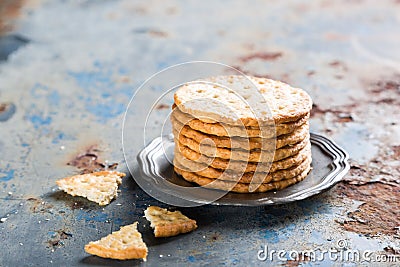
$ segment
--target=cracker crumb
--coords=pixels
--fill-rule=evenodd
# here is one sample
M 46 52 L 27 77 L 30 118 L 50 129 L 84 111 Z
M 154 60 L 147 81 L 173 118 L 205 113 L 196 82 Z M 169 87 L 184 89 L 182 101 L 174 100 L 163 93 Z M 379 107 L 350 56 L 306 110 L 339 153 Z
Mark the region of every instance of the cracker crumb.
M 68 177 L 55 181 L 60 189 L 73 196 L 78 196 L 85 197 L 89 200 L 97 203 L 100 205 L 106 205 L 110 203 L 112 199 L 116 198 L 118 194 L 118 187 L 122 182 L 122 178 L 126 174 L 114 171 L 102 171 Z
M 85 251 L 90 254 L 105 258 L 109 258 L 122 260 L 133 259 L 142 259 L 146 261 L 148 250 L 146 244 L 143 242 L 141 234 L 138 232 L 137 227 L 138 222 L 133 223 L 133 224 L 121 227 L 119 231 L 114 232 L 105 237 L 104 237 L 97 241 L 91 242 L 85 246 Z
M 144 211 L 146 219 L 151 222 L 150 226 L 155 229 L 154 230 L 155 237 L 168 237 L 190 232 L 196 229 L 197 227 L 196 221 L 189 218 L 184 215 L 179 211 L 172 212 L 162 208 L 155 206 L 150 206 Z

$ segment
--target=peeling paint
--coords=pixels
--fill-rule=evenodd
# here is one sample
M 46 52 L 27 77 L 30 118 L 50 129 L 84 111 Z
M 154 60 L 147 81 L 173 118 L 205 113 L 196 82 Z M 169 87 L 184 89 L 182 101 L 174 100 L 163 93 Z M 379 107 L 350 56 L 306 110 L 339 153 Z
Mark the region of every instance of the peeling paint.
M 261 231 L 261 235 L 265 238 L 267 243 L 279 243 L 280 239 L 279 235 L 276 231 L 269 229 L 265 229 L 267 230 Z
M 5 169 L 0 169 L 0 182 L 7 182 L 13 179 L 15 174 L 15 170 L 14 169 L 10 169 L 10 165 L 8 164 Z
M 113 170 L 117 168 L 118 164 L 119 163 L 113 163 L 109 164 L 101 161 L 99 157 L 101 150 L 98 149 L 97 145 L 92 145 L 84 149 L 84 151 L 75 156 L 65 164 L 76 167 L 79 169 L 81 169 L 81 173 L 90 173 L 95 171 L 108 170 Z
M 32 123 L 35 129 L 38 129 L 43 126 L 47 126 L 51 124 L 52 120 L 53 119 L 49 116 L 47 116 L 40 112 L 41 113 L 35 114 L 31 114 L 27 115 L 27 119 Z
M 337 187 L 340 194 L 344 197 L 365 202 L 359 206 L 357 210 L 347 213 L 348 219 L 342 223 L 342 227 L 346 230 L 370 236 L 374 236 L 387 235 L 392 236 L 398 234 L 398 229 L 400 218 L 400 211 L 398 208 L 400 205 L 400 186 L 391 185 L 379 183 L 370 183 L 362 185 L 354 185 L 342 183 Z

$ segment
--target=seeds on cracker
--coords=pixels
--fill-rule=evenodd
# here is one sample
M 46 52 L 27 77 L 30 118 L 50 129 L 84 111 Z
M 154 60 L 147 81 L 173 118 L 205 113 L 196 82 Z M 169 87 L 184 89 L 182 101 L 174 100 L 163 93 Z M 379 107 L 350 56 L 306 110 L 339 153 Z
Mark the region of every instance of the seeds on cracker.
M 302 149 L 296 154 L 290 157 L 283 159 L 279 161 L 272 162 L 272 165 L 260 164 L 256 162 L 237 161 L 218 158 L 209 158 L 186 147 L 180 149 L 175 147 L 174 153 L 174 157 L 177 157 L 179 161 L 179 159 L 185 160 L 185 159 L 197 162 L 197 163 L 223 170 L 228 170 L 250 172 L 255 172 L 256 170 L 262 172 L 274 172 L 280 170 L 287 169 L 299 164 L 311 155 L 311 148 L 309 144 L 306 147 Z
M 272 137 L 294 132 L 297 128 L 301 126 L 307 122 L 310 115 L 309 113 L 295 121 L 278 124 L 275 124 L 275 131 L 269 131 L 271 130 L 263 126 L 260 131 L 260 127 L 249 126 L 249 127 L 236 126 L 221 122 L 215 123 L 208 123 L 196 118 L 190 114 L 185 113 L 180 110 L 176 105 L 173 105 L 173 110 L 171 116 L 171 120 L 179 122 L 182 124 L 187 125 L 191 128 L 198 131 L 224 137 L 229 135 L 249 138 L 253 137 L 274 138 Z
M 197 227 L 196 221 L 189 218 L 184 215 L 179 211 L 172 212 L 162 208 L 155 206 L 150 206 L 144 211 L 146 219 L 152 224 L 150 225 L 154 230 L 155 237 L 166 237 L 175 236 L 183 233 L 187 233 L 196 229 Z
M 183 159 L 179 156 L 177 154 L 174 158 L 174 165 L 175 167 L 183 170 L 192 172 L 204 177 L 209 178 L 222 180 L 229 181 L 234 181 L 242 183 L 251 183 L 252 180 L 261 182 L 262 183 L 268 183 L 274 181 L 279 181 L 291 178 L 298 175 L 308 168 L 309 168 L 311 161 L 311 156 L 308 156 L 305 160 L 298 164 L 289 168 L 273 172 L 238 172 L 227 170 L 222 170 L 200 164 L 194 161 L 191 161 L 187 159 Z
M 146 244 L 143 242 L 141 234 L 137 231 L 137 222 L 133 223 L 133 224 L 121 227 L 119 231 L 114 232 L 105 237 L 101 238 L 100 240 L 88 243 L 84 248 L 87 253 L 101 257 L 106 258 L 117 259 L 121 260 L 136 259 L 142 259 L 146 261 L 147 254 L 148 250 Z
M 221 190 L 234 192 L 239 193 L 249 193 L 251 184 L 245 183 L 240 183 L 228 181 L 217 179 L 208 178 L 204 177 L 192 172 L 188 172 L 175 167 L 174 168 L 175 172 L 183 176 L 185 180 L 196 183 L 207 188 L 217 189 Z M 272 190 L 281 190 L 289 186 L 299 182 L 305 179 L 312 167 L 308 166 L 307 169 L 298 175 L 291 178 L 279 181 L 267 183 L 262 183 L 252 192 L 256 193 L 260 193 Z
M 230 137 L 219 136 L 212 134 L 207 134 L 200 131 L 197 131 L 191 128 L 187 125 L 185 125 L 171 117 L 174 134 L 176 136 L 182 135 L 186 137 L 195 140 L 198 144 L 208 139 L 212 141 L 217 147 L 229 148 L 238 149 L 259 149 L 270 150 L 275 148 L 277 149 L 290 144 L 294 144 L 304 139 L 309 133 L 309 123 L 307 122 L 300 126 L 293 132 L 277 136 L 276 143 L 271 141 L 271 139 L 266 139 L 258 137 L 252 137 L 248 138 L 240 137 L 228 138 Z
M 266 151 L 252 150 L 248 151 L 244 150 L 233 150 L 225 148 L 217 147 L 216 148 L 209 146 L 202 146 L 194 140 L 181 135 L 179 138 L 175 138 L 175 142 L 180 148 L 185 147 L 191 148 L 190 149 L 209 157 L 216 157 L 226 159 L 254 162 L 277 161 L 287 158 L 296 154 L 305 147 L 309 144 L 309 134 L 302 140 L 295 144 L 291 145 L 287 145 L 276 150 L 274 154 L 272 153 L 275 151 Z
M 312 159 L 309 126 L 308 120 L 312 106 L 312 101 L 309 95 L 303 90 L 278 81 L 248 76 L 232 75 L 212 77 L 189 83 L 179 88 L 174 95 L 173 111 L 170 117 L 175 142 L 174 169 L 185 180 L 210 188 L 241 193 L 262 192 L 270 190 L 279 190 L 304 179 L 310 170 Z M 260 183 L 255 191 L 251 185 L 254 180 Z
M 295 121 L 307 115 L 310 111 L 312 107 L 312 101 L 309 95 L 302 89 L 293 87 L 287 84 L 282 82 L 264 78 L 236 75 L 222 76 L 212 77 L 196 82 L 190 83 L 179 88 L 174 95 L 174 102 L 180 111 L 191 115 L 197 117 L 205 122 L 220 122 L 238 126 L 271 126 L 271 118 L 275 124 Z M 270 112 L 266 111 L 266 106 L 270 108 Z
M 79 196 L 84 197 L 91 201 L 98 203 L 100 205 L 106 205 L 110 203 L 112 199 L 117 198 L 117 194 L 118 186 L 122 183 L 122 178 L 126 174 L 114 171 L 101 171 L 99 172 L 90 173 L 88 174 L 76 175 L 58 180 L 56 183 L 60 189 L 73 196 Z

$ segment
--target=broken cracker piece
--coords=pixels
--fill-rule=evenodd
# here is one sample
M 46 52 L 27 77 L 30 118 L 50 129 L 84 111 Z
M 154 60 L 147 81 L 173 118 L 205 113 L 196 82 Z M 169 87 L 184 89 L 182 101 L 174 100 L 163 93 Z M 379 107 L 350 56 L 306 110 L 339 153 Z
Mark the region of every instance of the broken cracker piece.
M 142 259 L 146 261 L 148 250 L 146 245 L 142 239 L 142 235 L 138 232 L 137 227 L 138 222 L 121 227 L 119 231 L 114 232 L 105 237 L 104 237 L 97 241 L 91 242 L 84 247 L 85 251 L 90 254 L 98 256 L 103 258 L 107 258 L 123 260 L 134 259 Z
M 119 186 L 122 182 L 122 178 L 126 174 L 115 171 L 101 171 L 97 172 L 73 176 L 64 178 L 56 181 L 57 184 L 60 189 L 73 196 L 81 196 L 86 198 L 101 205 L 106 205 L 110 203 L 112 199 L 117 197 L 118 184 Z
M 189 218 L 184 215 L 179 211 L 172 212 L 162 208 L 155 206 L 149 206 L 144 212 L 146 219 L 152 224 L 150 225 L 154 230 L 155 237 L 166 237 L 175 236 L 180 234 L 189 232 L 195 230 L 197 227 L 196 221 Z

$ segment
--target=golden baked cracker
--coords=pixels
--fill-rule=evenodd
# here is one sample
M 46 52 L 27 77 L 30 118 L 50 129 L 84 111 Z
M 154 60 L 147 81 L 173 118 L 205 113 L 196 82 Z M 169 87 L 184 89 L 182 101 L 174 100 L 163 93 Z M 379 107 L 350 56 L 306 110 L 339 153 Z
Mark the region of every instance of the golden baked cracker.
M 218 147 L 238 149 L 242 149 L 246 148 L 251 149 L 259 149 L 270 150 L 276 148 L 280 148 L 287 145 L 295 144 L 304 139 L 309 133 L 309 123 L 307 122 L 302 125 L 291 133 L 279 136 L 274 140 L 256 137 L 249 138 L 241 137 L 226 137 L 203 133 L 203 132 L 194 130 L 187 125 L 184 125 L 172 117 L 171 119 L 173 130 L 174 135 L 178 136 L 178 132 L 184 136 L 192 139 L 199 143 L 205 140 L 211 141 Z
M 138 232 L 137 227 L 138 222 L 133 223 L 133 224 L 121 227 L 119 231 L 114 232 L 105 237 L 104 237 L 97 241 L 93 241 L 87 244 L 84 248 L 87 253 L 98 256 L 103 258 L 107 258 L 123 260 L 134 259 L 142 259 L 146 261 L 148 250 L 146 244 L 143 242 L 141 234 Z
M 188 125 L 189 127 L 193 129 L 207 134 L 211 134 L 219 136 L 228 137 L 238 136 L 239 137 L 254 137 L 273 138 L 273 137 L 291 133 L 303 125 L 308 121 L 309 117 L 309 112 L 300 118 L 296 121 L 285 123 L 276 124 L 271 129 L 271 126 L 267 127 L 262 127 L 260 131 L 260 127 L 246 127 L 234 126 L 226 124 L 220 122 L 216 123 L 208 123 L 201 120 L 195 118 L 189 114 L 184 113 L 177 108 L 173 104 L 173 110 L 171 116 L 171 120 L 173 119 L 180 122 L 182 124 Z
M 155 237 L 166 237 L 175 236 L 180 234 L 189 232 L 195 230 L 197 227 L 196 221 L 189 218 L 184 215 L 179 211 L 172 212 L 162 208 L 155 206 L 150 206 L 144 211 L 146 219 L 151 222 L 151 226 L 154 230 Z
M 254 162 L 238 161 L 231 160 L 218 158 L 210 158 L 200 154 L 200 153 L 194 151 L 187 147 L 181 147 L 181 151 L 179 148 L 175 148 L 174 157 L 186 158 L 192 161 L 203 164 L 204 168 L 208 166 L 218 169 L 228 169 L 233 171 L 256 172 L 254 171 L 267 172 L 274 172 L 278 170 L 286 169 L 299 164 L 307 158 L 311 156 L 311 144 L 307 144 L 305 148 L 301 149 L 297 154 L 281 160 L 273 162 L 270 166 L 266 164 Z
M 308 144 L 310 144 L 309 135 L 304 139 L 296 144 L 292 145 L 288 145 L 278 149 L 274 151 L 267 151 L 253 150 L 249 151 L 236 149 L 236 150 L 224 148 L 207 146 L 208 145 L 201 145 L 192 139 L 188 138 L 184 136 L 180 135 L 178 141 L 175 137 L 175 142 L 179 149 L 186 146 L 195 151 L 204 155 L 208 157 L 215 157 L 234 160 L 243 161 L 255 162 L 278 161 L 285 158 L 289 157 L 297 153 Z
M 266 183 L 283 180 L 295 177 L 301 173 L 310 166 L 311 162 L 311 155 L 298 165 L 292 167 L 287 169 L 266 173 L 268 172 L 240 172 L 225 170 L 216 169 L 212 167 L 207 167 L 203 168 L 203 165 L 189 160 L 183 160 L 178 157 L 180 156 L 174 158 L 174 166 L 185 171 L 192 172 L 197 174 L 206 178 L 210 178 L 229 181 L 233 181 L 243 183 L 249 183 L 253 181 L 260 183 Z
M 265 192 L 273 190 L 280 190 L 299 182 L 305 179 L 310 171 L 312 167 L 309 167 L 299 175 L 292 178 L 280 181 L 268 183 L 264 183 L 260 184 L 258 188 L 252 192 L 249 191 L 250 184 L 244 183 L 238 183 L 216 179 L 206 178 L 190 172 L 187 172 L 177 168 L 174 168 L 175 172 L 182 176 L 186 180 L 208 188 L 234 192 L 239 193 L 258 193 Z
M 233 125 L 255 126 L 270 125 L 271 119 L 277 124 L 290 121 L 295 121 L 309 113 L 312 107 L 312 101 L 310 97 L 304 90 L 292 87 L 287 84 L 269 79 L 240 75 L 232 75 L 228 76 L 219 76 L 204 79 L 187 84 L 179 88 L 174 95 L 174 102 L 183 112 L 197 116 L 203 116 L 209 119 L 200 119 L 207 122 L 221 122 Z M 257 93 L 255 87 L 256 87 L 259 93 Z
M 99 171 L 101 172 L 87 173 L 89 174 L 76 175 L 69 177 L 64 178 L 56 181 L 56 183 L 60 189 L 73 196 L 79 196 L 84 197 L 91 201 L 98 203 L 100 205 L 106 205 L 110 203 L 112 199 L 116 198 L 117 196 L 118 185 L 120 185 L 125 174 L 115 171 Z

